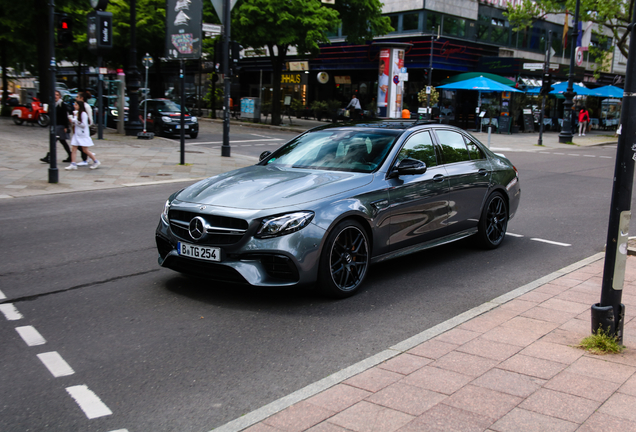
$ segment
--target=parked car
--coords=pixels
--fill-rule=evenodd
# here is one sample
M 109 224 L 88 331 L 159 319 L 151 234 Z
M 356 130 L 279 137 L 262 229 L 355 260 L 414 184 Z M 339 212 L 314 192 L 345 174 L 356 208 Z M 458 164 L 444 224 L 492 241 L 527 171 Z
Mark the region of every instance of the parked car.
M 144 109 L 146 109 L 146 130 L 154 133 L 159 136 L 179 134 L 181 125 L 181 106 L 173 101 L 168 99 L 149 99 L 141 102 L 139 107 L 140 119 L 143 122 Z M 184 126 L 185 133 L 192 138 L 197 138 L 199 129 L 198 118 L 194 116 L 185 107 Z
M 118 106 L 119 96 L 115 95 L 102 96 L 103 105 L 105 112 L 105 123 L 106 127 L 110 128 L 117 129 L 119 114 Z M 125 97 L 124 102 L 124 122 L 128 121 L 129 102 L 128 97 Z M 95 98 L 95 111 L 98 111 L 98 104 Z
M 326 294 L 339 298 L 350 296 L 359 290 L 372 264 L 471 236 L 486 249 L 498 248 L 504 240 L 508 222 L 516 213 L 520 198 L 519 174 L 508 159 L 491 151 L 470 134 L 453 126 L 408 120 L 404 121 L 379 121 L 349 125 L 325 125 L 302 134 L 272 153 L 264 152 L 256 165 L 224 173 L 196 183 L 171 195 L 166 202 L 156 232 L 159 264 L 182 273 L 225 282 L 246 283 L 258 287 L 318 285 Z

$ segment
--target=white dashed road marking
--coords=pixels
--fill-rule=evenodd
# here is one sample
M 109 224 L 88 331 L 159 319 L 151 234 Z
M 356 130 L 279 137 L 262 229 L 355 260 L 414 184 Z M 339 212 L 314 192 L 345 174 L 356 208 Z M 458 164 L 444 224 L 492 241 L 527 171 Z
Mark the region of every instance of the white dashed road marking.
M 37 356 L 47 368 L 55 378 L 74 374 L 74 371 L 66 362 L 57 352 L 53 351 L 53 352 L 38 354 Z
M 12 303 L 9 303 L 5 304 L 1 304 L 0 307 L 0 312 L 1 312 L 5 315 L 6 319 L 10 321 L 14 320 L 18 320 L 23 318 L 22 314 L 18 311 Z
M 6 299 L 6 297 L 2 291 L 0 291 L 0 300 L 2 300 Z
M 545 243 L 559 246 L 568 247 L 573 246 L 570 244 L 564 243 L 547 240 L 538 238 L 531 238 L 530 240 L 541 242 Z
M 95 393 L 88 389 L 88 387 L 84 385 L 79 385 L 66 388 L 67 391 L 85 413 L 88 419 L 96 418 L 111 415 L 112 411 L 103 403 Z
M 17 327 L 16 330 L 28 346 L 33 346 L 42 345 L 46 343 L 46 341 L 33 326 L 23 326 L 21 327 Z
M 511 233 L 510 232 L 506 232 L 506 236 L 517 237 L 524 237 L 523 235 Z

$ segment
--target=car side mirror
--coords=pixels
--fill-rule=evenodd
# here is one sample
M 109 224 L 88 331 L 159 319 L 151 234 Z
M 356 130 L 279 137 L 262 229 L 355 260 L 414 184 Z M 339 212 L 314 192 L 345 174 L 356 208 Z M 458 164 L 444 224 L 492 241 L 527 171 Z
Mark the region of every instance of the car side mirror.
M 395 171 L 397 171 L 398 176 L 403 175 L 416 175 L 426 173 L 427 167 L 425 163 L 419 160 L 409 158 L 405 158 L 397 164 Z
M 261 153 L 259 157 L 259 162 L 267 158 L 272 153 L 269 151 L 265 151 Z

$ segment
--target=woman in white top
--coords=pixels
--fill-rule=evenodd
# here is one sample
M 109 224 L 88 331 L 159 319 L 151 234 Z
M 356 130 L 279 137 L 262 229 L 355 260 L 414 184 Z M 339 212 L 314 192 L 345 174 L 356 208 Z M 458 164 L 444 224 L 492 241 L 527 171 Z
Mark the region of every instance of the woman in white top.
M 69 117 L 71 122 L 74 127 L 74 133 L 71 142 L 72 149 L 71 158 L 71 164 L 64 169 L 69 170 L 77 170 L 76 157 L 76 153 L 78 147 L 93 160 L 93 165 L 89 168 L 96 169 L 100 164 L 100 163 L 88 148 L 94 145 L 90 135 L 88 115 L 87 115 L 84 102 L 76 100 L 74 104 L 75 111 L 73 117 Z

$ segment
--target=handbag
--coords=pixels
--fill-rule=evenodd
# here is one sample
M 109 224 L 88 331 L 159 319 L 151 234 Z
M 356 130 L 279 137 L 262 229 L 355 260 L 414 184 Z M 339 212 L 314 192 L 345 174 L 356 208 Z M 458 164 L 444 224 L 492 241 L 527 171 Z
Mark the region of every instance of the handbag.
M 89 127 L 90 135 L 91 136 L 95 135 L 97 132 L 97 125 L 93 124 L 92 123 Z

